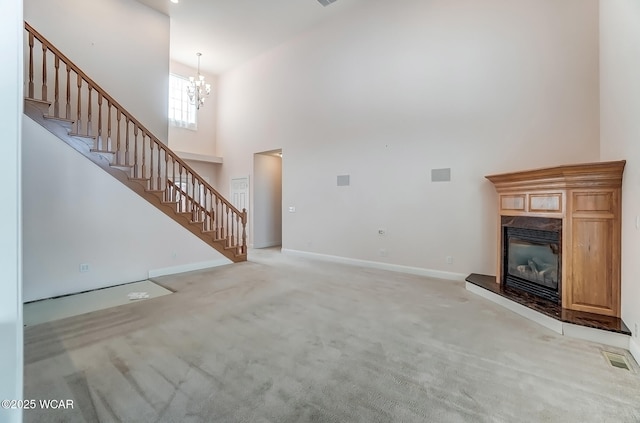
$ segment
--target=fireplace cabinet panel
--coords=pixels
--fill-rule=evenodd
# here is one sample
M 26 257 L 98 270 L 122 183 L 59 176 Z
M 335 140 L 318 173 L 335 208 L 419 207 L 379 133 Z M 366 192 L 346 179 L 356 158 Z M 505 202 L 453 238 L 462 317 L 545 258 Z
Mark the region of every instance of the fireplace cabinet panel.
M 562 193 L 542 193 L 538 194 L 529 194 L 529 211 L 534 212 L 562 212 Z
M 612 248 L 615 223 L 614 219 L 595 219 L 573 218 L 571 245 L 571 268 L 568 297 L 562 306 L 566 308 L 583 311 L 616 316 L 619 308 L 616 299 L 618 298 L 615 265 L 614 249 Z
M 614 198 L 615 194 L 615 191 L 587 191 L 583 192 L 573 192 L 573 212 L 576 213 L 590 213 L 588 212 L 614 213 L 614 207 L 616 203 Z
M 500 198 L 500 206 L 501 210 L 508 210 L 525 211 L 525 195 L 501 195 Z
M 501 213 L 507 215 L 528 215 L 535 214 L 543 216 L 563 217 L 564 197 L 563 192 L 546 192 L 530 191 L 532 192 L 514 193 L 500 195 L 499 205 Z

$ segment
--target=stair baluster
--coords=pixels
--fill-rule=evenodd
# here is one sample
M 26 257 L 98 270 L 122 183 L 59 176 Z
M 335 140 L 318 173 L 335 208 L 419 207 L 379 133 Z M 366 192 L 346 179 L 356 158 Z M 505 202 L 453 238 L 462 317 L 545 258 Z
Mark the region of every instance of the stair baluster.
M 47 48 L 43 43 L 42 48 L 42 99 L 43 101 L 47 101 L 48 88 L 47 87 L 47 64 L 46 66 Z
M 146 179 L 146 137 L 147 139 L 146 133 L 143 132 L 142 145 L 142 155 L 141 172 L 141 176 L 139 176 L 143 179 Z
M 59 118 L 59 62 L 59 57 L 55 55 L 54 59 L 55 75 L 54 87 L 54 117 Z
M 112 128 L 111 123 L 112 119 L 111 110 L 111 105 L 109 101 L 107 99 L 107 107 L 108 111 L 107 122 L 107 136 L 106 149 L 107 151 L 111 151 L 112 143 Z
M 86 135 L 89 136 L 93 135 L 92 116 L 92 88 L 88 83 L 88 93 L 87 112 Z
M 65 118 L 67 119 L 71 119 L 71 83 L 70 74 L 71 70 L 68 64 L 65 64 L 66 72 L 66 95 Z
M 76 132 L 77 134 L 81 134 L 81 130 L 82 120 L 81 112 L 82 106 L 81 107 L 82 97 L 81 93 L 82 83 L 82 78 L 80 74 L 78 74 L 77 77 L 77 90 L 78 88 L 77 94 L 78 98 L 77 99 L 77 111 Z
M 28 39 L 29 47 L 29 57 L 28 78 L 29 82 L 28 87 L 28 94 L 29 98 L 34 98 L 34 67 L 33 69 L 34 63 L 33 53 L 34 41 L 34 37 L 32 33 L 29 33 Z
M 139 164 L 138 157 L 138 127 L 134 125 L 134 159 L 133 176 L 134 178 L 138 178 L 138 162 Z
M 115 163 L 119 163 L 121 159 L 120 157 L 121 147 L 121 117 L 122 113 L 118 108 L 116 113 L 117 117 L 117 135 L 116 148 Z
M 160 146 L 158 146 L 157 153 L 157 188 L 158 190 L 162 190 L 164 189 L 162 181 L 161 170 L 161 150 Z
M 109 151 L 107 150 L 109 149 L 105 148 L 103 139 L 102 134 L 102 105 L 103 97 L 101 93 L 98 93 L 98 126 L 97 133 L 98 149 L 102 150 L 103 151 Z

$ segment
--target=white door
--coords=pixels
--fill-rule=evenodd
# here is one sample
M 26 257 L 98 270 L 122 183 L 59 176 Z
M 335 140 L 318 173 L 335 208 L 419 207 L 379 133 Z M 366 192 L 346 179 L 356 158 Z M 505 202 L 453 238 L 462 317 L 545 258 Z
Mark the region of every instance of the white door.
M 232 178 L 230 184 L 230 200 L 232 204 L 236 208 L 241 211 L 244 209 L 249 209 L 248 201 L 249 197 L 249 178 L 247 175 L 246 177 Z

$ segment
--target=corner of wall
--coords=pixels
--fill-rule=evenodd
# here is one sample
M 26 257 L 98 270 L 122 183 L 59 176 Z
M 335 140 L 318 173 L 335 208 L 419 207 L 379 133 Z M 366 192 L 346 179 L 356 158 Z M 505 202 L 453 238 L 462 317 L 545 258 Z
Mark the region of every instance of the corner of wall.
M 640 345 L 632 336 L 629 341 L 629 350 L 631 354 L 634 358 L 635 359 L 636 363 L 640 364 Z
M 0 36 L 2 37 L 3 53 L 6 65 L 0 69 L 0 129 L 3 135 L 3 141 L 0 145 L 0 176 L 4 184 L 3 195 L 3 206 L 0 210 L 0 249 L 3 253 L 0 257 L 0 285 L 2 292 L 0 299 L 0 337 L 2 344 L 0 351 L 0 399 L 23 399 L 23 322 L 21 302 L 22 298 L 22 270 L 21 163 L 21 122 L 23 98 L 22 40 L 23 34 L 23 0 L 9 0 L 4 2 L 0 18 Z M 2 407 L 0 411 L 0 422 L 17 423 L 22 421 L 22 412 L 19 408 L 13 409 Z

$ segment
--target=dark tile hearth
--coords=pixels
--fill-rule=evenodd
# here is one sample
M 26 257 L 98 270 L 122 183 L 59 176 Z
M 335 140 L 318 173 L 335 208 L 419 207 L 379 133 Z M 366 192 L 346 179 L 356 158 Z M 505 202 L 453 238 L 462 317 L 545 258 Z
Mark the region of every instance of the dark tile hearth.
M 528 293 L 502 286 L 496 282 L 496 277 L 492 276 L 472 273 L 466 279 L 466 281 L 515 302 L 548 316 L 564 322 L 587 327 L 609 331 L 631 336 L 630 330 L 620 318 L 578 311 L 563 309 L 560 305 Z

